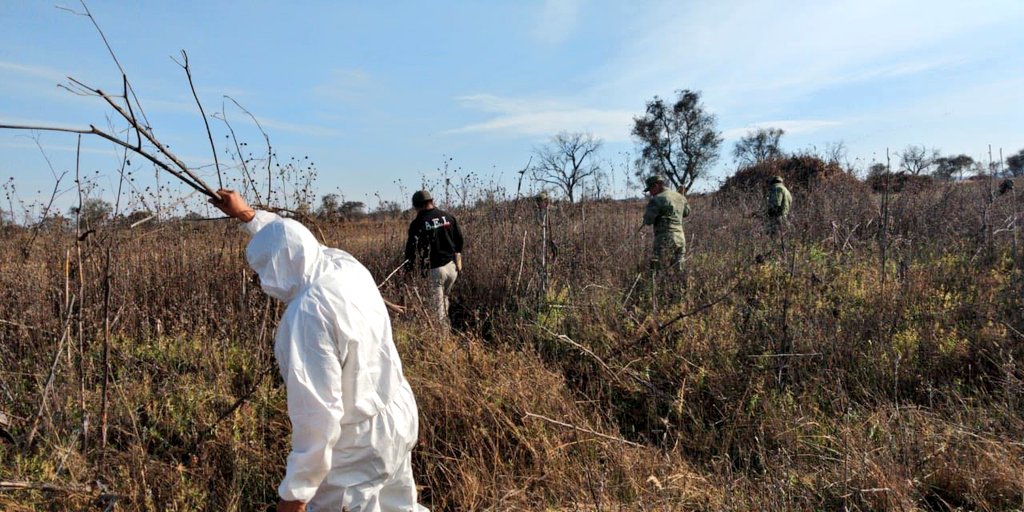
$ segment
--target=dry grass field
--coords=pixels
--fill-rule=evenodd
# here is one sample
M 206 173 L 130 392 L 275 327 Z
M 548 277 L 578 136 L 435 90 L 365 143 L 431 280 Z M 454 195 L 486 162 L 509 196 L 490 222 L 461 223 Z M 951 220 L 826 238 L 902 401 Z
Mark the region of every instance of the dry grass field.
M 413 460 L 424 503 L 437 510 L 1011 510 L 1024 508 L 1024 289 L 1017 191 L 999 195 L 992 180 L 937 185 L 883 196 L 853 178 L 794 185 L 793 223 L 782 243 L 768 239 L 757 216 L 758 192 L 727 191 L 692 198 L 686 274 L 653 280 L 645 262 L 651 244 L 649 229 L 637 233 L 643 203 L 606 201 L 551 205 L 546 232 L 532 200 L 487 203 L 455 211 L 467 237 L 466 269 L 456 285 L 452 336 L 440 336 L 422 312 L 418 279 L 399 273 L 382 288 L 386 297 L 410 308 L 394 321 L 398 347 L 420 406 L 421 438 Z M 0 240 L 0 411 L 4 416 L 0 446 L 0 510 L 266 510 L 273 505 L 287 452 L 289 426 L 270 344 L 281 306 L 265 296 L 243 261 L 244 235 L 228 222 L 167 222 L 130 229 L 110 225 L 79 241 L 71 231 L 42 231 L 25 257 L 32 230 L 10 227 Z M 317 223 L 311 228 L 325 243 L 350 251 L 382 281 L 399 263 L 409 216 Z

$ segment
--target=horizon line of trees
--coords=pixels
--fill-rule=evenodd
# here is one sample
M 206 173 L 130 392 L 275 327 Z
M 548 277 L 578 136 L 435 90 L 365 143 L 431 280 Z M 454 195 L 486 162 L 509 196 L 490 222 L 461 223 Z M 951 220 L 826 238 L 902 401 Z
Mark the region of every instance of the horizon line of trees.
M 717 127 L 717 119 L 702 102 L 700 91 L 680 89 L 668 100 L 656 95 L 646 103 L 643 114 L 633 118 L 631 134 L 636 145 L 636 155 L 627 154 L 627 163 L 622 166 L 628 185 L 632 185 L 631 176 L 641 181 L 649 175 L 662 175 L 675 188 L 685 193 L 699 180 L 704 178 L 719 160 L 724 139 Z M 551 137 L 548 143 L 534 148 L 530 164 L 520 172 L 520 189 L 523 176 L 527 176 L 544 191 L 556 191 L 570 203 L 589 197 L 605 197 L 611 164 L 598 158 L 604 142 L 591 133 L 563 131 Z M 917 177 L 926 176 L 945 181 L 961 179 L 970 174 L 1016 177 L 1024 176 L 1024 149 L 987 165 L 965 154 L 942 154 L 938 148 L 910 144 L 894 154 L 894 163 L 873 162 L 865 170 L 865 179 L 874 179 L 887 173 Z M 734 142 L 731 152 L 737 171 L 786 157 L 811 154 L 826 162 L 841 165 L 848 173 L 858 172 L 846 159 L 847 149 L 843 142 L 829 143 L 822 152 L 789 153 L 783 150 L 781 142 L 786 132 L 780 127 L 765 126 L 752 129 Z M 294 211 L 328 220 L 359 218 L 371 214 L 363 201 L 346 201 L 337 192 L 321 195 L 319 207 L 313 208 L 312 173 L 301 186 L 302 199 Z M 78 217 L 84 230 L 111 220 L 135 222 L 153 214 L 146 209 L 112 219 L 114 207 L 104 199 L 90 198 L 82 202 L 80 216 L 77 207 L 70 208 L 69 213 Z M 398 202 L 382 200 L 373 213 L 398 214 L 405 210 Z M 0 209 L 0 225 L 16 224 L 13 209 Z M 446 202 L 449 187 L 453 185 L 448 166 L 451 158 L 446 156 L 443 172 Z M 5 183 L 4 188 L 9 204 L 13 193 L 13 183 Z M 199 213 L 189 212 L 180 218 L 191 219 L 203 218 Z M 466 192 L 461 192 L 462 205 L 466 204 Z M 472 173 L 462 179 L 474 180 Z M 54 218 L 51 223 L 67 222 Z
M 674 188 L 687 193 L 697 180 L 703 179 L 719 159 L 723 138 L 717 127 L 717 118 L 704 107 L 699 91 L 681 89 L 670 101 L 657 96 L 646 103 L 644 113 L 634 118 L 631 133 L 639 151 L 632 165 L 634 176 L 640 179 L 656 174 L 665 177 Z M 561 132 L 550 139 L 549 143 L 533 150 L 537 163 L 530 170 L 534 182 L 558 190 L 569 202 L 575 202 L 588 181 L 593 181 L 599 197 L 604 170 L 594 156 L 602 145 L 602 140 L 586 132 Z M 919 145 L 908 145 L 896 154 L 896 168 L 892 169 L 890 164 L 876 162 L 867 167 L 865 179 L 889 172 L 916 176 L 927 176 L 947 181 L 963 177 L 969 173 L 1014 177 L 1024 176 L 1024 148 L 1000 162 L 990 162 L 987 166 L 965 154 L 942 155 L 938 149 Z M 751 129 L 734 143 L 732 153 L 737 172 L 745 168 L 794 155 L 783 150 L 780 144 L 785 132 L 782 128 L 768 126 Z M 842 141 L 826 144 L 823 152 L 815 155 L 827 162 L 842 165 L 849 173 L 857 172 L 847 160 L 847 148 Z

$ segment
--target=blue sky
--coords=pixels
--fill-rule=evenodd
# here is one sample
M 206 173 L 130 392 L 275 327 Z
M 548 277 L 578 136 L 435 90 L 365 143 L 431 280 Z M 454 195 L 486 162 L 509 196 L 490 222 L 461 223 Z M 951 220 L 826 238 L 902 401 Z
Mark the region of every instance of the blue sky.
M 226 93 L 256 115 L 269 133 L 280 160 L 309 157 L 319 170 L 318 189 L 376 206 L 379 197 L 401 201 L 426 178 L 432 180 L 447 155 L 453 169 L 515 189 L 516 171 L 525 165 L 534 149 L 559 131 L 589 131 L 605 140 L 601 158 L 617 166 L 634 146 L 629 136 L 632 119 L 654 95 L 670 96 L 680 88 L 701 90 L 726 139 L 720 164 L 701 188 L 710 188 L 735 168 L 728 151 L 735 139 L 756 126 L 785 128 L 784 149 L 795 150 L 842 140 L 848 146 L 850 161 L 863 167 L 910 143 L 986 159 L 989 145 L 1008 154 L 1024 148 L 1024 1 L 751 0 L 635 2 L 568 0 L 500 2 L 422 2 L 96 1 L 88 3 L 129 75 L 158 137 L 212 180 L 210 149 L 182 70 L 170 58 L 187 49 L 197 87 L 208 113 L 219 111 Z M 0 122 L 68 126 L 107 125 L 109 113 L 96 98 L 75 96 L 55 86 L 68 75 L 110 92 L 120 90 L 120 75 L 88 19 L 58 9 L 49 1 L 0 2 Z M 13 177 L 21 199 L 31 201 L 52 188 L 53 176 L 30 133 L 5 131 L 0 132 L 0 178 Z M 82 170 L 100 184 L 94 193 L 112 199 L 119 159 L 108 142 L 83 140 Z M 75 136 L 42 132 L 38 140 L 56 171 L 73 170 Z M 239 111 L 228 106 L 227 114 L 241 137 L 261 152 L 261 137 Z M 612 172 L 617 195 L 631 195 L 620 170 Z M 224 124 L 212 119 L 219 150 L 223 148 Z M 139 188 L 147 185 L 153 172 L 137 167 Z M 76 1 L 58 0 L 58 5 L 81 10 Z M 57 203 L 66 206 L 77 200 L 67 193 Z

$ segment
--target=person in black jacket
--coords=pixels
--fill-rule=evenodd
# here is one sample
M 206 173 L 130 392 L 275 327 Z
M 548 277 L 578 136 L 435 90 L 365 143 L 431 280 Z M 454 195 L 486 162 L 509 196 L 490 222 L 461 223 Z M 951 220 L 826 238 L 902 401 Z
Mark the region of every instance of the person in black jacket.
M 413 194 L 412 203 L 417 212 L 417 216 L 410 224 L 405 250 L 406 270 L 412 270 L 418 267 L 423 275 L 429 274 L 430 284 L 429 305 L 436 315 L 443 329 L 449 329 L 448 310 L 450 292 L 462 268 L 462 259 L 463 237 L 454 216 L 434 206 L 432 197 L 428 191 L 422 190 Z

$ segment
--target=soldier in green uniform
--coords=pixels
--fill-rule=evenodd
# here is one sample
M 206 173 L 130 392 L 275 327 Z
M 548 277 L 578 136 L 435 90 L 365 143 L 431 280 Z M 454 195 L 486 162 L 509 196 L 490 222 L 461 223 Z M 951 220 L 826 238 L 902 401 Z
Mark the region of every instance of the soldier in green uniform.
M 765 210 L 767 231 L 770 236 L 775 237 L 788 226 L 788 218 L 790 211 L 792 202 L 792 198 L 791 194 L 784 184 L 782 176 L 775 176 L 770 179 L 768 184 L 769 188 L 766 197 L 766 206 Z
M 645 192 L 650 193 L 651 197 L 645 209 L 643 221 L 645 225 L 653 225 L 654 235 L 654 252 L 652 262 L 654 268 L 682 270 L 685 247 L 685 237 L 682 224 L 683 218 L 689 215 L 690 209 L 684 196 L 676 191 L 666 187 L 665 180 L 660 176 L 652 176 L 647 178 Z

